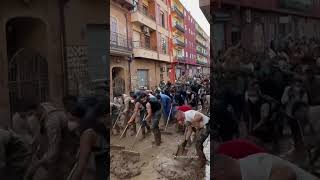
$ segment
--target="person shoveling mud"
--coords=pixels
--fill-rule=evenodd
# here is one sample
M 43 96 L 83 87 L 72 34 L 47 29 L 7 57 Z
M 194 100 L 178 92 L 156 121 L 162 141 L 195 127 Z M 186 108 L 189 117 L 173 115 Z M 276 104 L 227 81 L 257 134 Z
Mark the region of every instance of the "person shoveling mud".
M 180 109 L 176 109 L 178 110 L 175 113 L 175 117 L 177 120 L 179 125 L 186 125 L 185 136 L 184 134 L 185 138 L 184 140 L 179 146 L 176 155 L 183 153 L 188 141 L 191 136 L 193 131 L 196 132 L 196 148 L 199 161 L 199 166 L 202 167 L 204 166 L 206 162 L 206 158 L 203 152 L 203 144 L 206 139 L 209 135 L 209 124 L 210 118 L 201 113 L 194 110 L 185 111 L 185 112 Z

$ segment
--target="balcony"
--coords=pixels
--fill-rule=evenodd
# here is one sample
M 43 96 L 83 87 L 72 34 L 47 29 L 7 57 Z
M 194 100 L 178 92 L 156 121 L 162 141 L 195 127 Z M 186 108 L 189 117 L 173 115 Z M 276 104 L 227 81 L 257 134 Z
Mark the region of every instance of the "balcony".
M 178 39 L 174 39 L 174 44 L 182 47 L 185 47 L 185 43 L 181 41 Z
M 173 11 L 177 13 L 176 14 L 182 18 L 184 18 L 184 16 L 183 12 L 180 11 L 176 5 L 175 4 L 172 8 Z
M 175 57 L 176 61 L 185 63 L 186 61 L 185 62 L 185 57 L 181 55 L 179 55 Z
M 208 57 L 208 55 L 204 53 L 197 49 L 197 53 L 205 57 Z
M 202 60 L 197 59 L 197 64 L 202 65 L 207 65 L 208 63 Z
M 121 55 L 130 56 L 132 53 L 132 46 L 130 42 L 130 40 L 129 42 L 126 35 L 123 35 L 115 32 L 111 32 L 110 35 L 110 53 L 116 55 Z
M 197 34 L 203 38 L 204 39 L 208 38 L 207 37 L 206 38 L 204 32 L 200 30 L 197 28 L 196 29 Z
M 152 44 L 141 41 L 133 41 L 133 51 L 134 57 L 137 57 L 151 59 L 158 60 L 158 57 L 157 48 L 151 47 L 151 45 Z
M 134 9 L 132 14 L 131 15 L 131 22 L 137 22 L 143 25 L 145 25 L 149 27 L 154 30 L 156 30 L 156 21 L 155 16 L 148 12 L 148 10 L 141 6 L 136 6 Z
M 201 41 L 197 39 L 199 38 L 196 38 L 196 42 L 201 46 L 204 48 L 207 48 L 207 46 L 205 45 L 206 44 Z
M 175 22 L 175 26 L 174 27 L 178 30 L 183 33 L 185 32 L 185 30 L 182 24 L 181 26 L 179 23 Z
M 124 7 L 129 10 L 133 10 L 134 8 L 134 1 L 136 0 L 112 0 L 115 2 L 119 4 L 123 7 Z

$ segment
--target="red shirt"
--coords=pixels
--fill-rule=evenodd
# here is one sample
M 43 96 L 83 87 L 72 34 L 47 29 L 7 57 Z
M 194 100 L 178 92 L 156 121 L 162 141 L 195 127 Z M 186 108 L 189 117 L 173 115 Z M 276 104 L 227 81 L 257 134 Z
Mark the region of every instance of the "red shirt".
M 264 153 L 265 151 L 264 149 L 248 141 L 244 140 L 233 140 L 231 141 L 230 141 L 220 144 L 217 151 L 218 154 L 221 154 L 229 156 L 235 159 L 239 159 L 247 157 L 247 156 L 259 153 Z
M 182 105 L 184 106 L 179 106 L 178 105 L 177 110 L 184 112 L 191 110 L 192 110 L 192 107 L 187 105 Z

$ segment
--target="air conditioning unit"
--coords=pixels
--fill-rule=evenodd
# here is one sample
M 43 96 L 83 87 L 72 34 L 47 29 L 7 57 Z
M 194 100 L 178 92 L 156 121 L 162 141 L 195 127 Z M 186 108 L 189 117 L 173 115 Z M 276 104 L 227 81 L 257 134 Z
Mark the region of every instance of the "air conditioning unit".
M 150 36 L 150 31 L 149 27 L 145 26 L 144 25 L 142 30 L 143 32 L 146 36 Z

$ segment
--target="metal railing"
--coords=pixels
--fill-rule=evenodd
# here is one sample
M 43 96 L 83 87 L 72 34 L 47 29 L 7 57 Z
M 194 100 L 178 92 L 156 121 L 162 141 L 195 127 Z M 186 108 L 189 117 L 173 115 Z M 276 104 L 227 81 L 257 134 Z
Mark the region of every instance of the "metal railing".
M 208 55 L 197 49 L 197 53 L 203 56 L 207 57 Z
M 152 47 L 151 45 L 152 44 L 144 41 L 132 41 L 133 47 L 134 48 L 142 48 L 148 50 L 157 51 L 157 48 Z
M 175 59 L 180 62 L 185 62 L 185 57 L 183 56 L 176 56 Z
M 185 45 L 186 44 L 178 39 L 174 39 L 174 43 L 177 45 L 182 46 L 184 47 Z
M 199 64 L 204 65 L 208 64 L 208 62 L 204 62 L 198 59 L 197 59 L 196 63 Z
M 112 48 L 116 48 L 128 50 L 132 50 L 132 46 L 129 40 L 128 40 L 126 35 L 120 34 L 116 32 L 111 32 L 110 35 L 110 47 Z
M 181 26 L 179 23 L 175 22 L 175 27 L 183 33 L 185 32 L 185 30 L 182 24 Z
M 182 18 L 184 18 L 184 16 L 183 12 L 180 11 L 176 5 L 173 5 L 172 9 L 178 14 L 176 15 L 178 15 Z
M 141 13 L 154 21 L 156 20 L 155 15 L 150 14 L 148 11 L 148 9 L 145 9 L 145 7 L 141 5 L 136 5 L 134 8 L 133 12 L 137 12 L 135 11 L 141 12 Z
M 207 48 L 205 44 L 201 41 L 196 38 L 196 42 L 200 45 L 205 48 Z
M 204 32 L 200 31 L 197 27 L 196 30 L 197 34 L 201 36 L 202 38 L 206 39 L 205 34 L 204 36 Z

